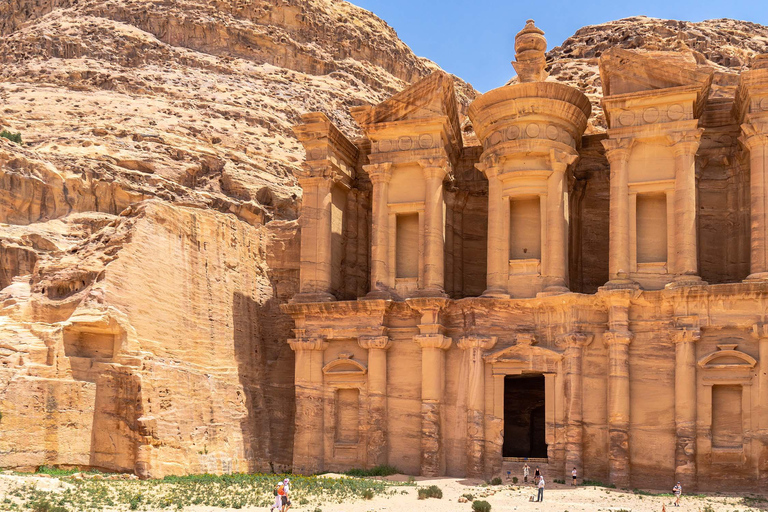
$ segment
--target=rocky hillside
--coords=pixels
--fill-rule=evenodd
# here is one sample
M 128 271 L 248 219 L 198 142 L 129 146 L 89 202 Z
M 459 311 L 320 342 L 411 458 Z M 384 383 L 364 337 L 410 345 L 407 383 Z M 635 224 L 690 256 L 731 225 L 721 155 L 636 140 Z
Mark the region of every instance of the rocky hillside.
M 691 51 L 699 64 L 711 66 L 715 71 L 712 93 L 715 97 L 732 95 L 738 79 L 738 73 L 746 69 L 752 56 L 768 52 L 768 27 L 749 22 L 727 19 L 708 20 L 701 22 L 692 22 L 658 19 L 639 16 L 581 28 L 559 46 L 552 49 L 547 56 L 550 79 L 567 83 L 585 92 L 591 98 L 593 108 L 588 131 L 601 131 L 605 129 L 605 121 L 600 103 L 602 91 L 599 75 L 598 59 L 603 52 L 614 47 L 634 50 L 661 51 Z

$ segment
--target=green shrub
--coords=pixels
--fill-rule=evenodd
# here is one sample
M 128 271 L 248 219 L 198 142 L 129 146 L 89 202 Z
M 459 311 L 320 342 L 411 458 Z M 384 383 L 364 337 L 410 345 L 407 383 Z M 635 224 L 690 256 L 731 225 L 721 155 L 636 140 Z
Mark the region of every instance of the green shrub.
M 7 139 L 15 143 L 20 144 L 22 143 L 21 134 L 19 133 L 14 133 L 4 130 L 0 132 L 0 137 L 6 138 Z
M 136 495 L 132 496 L 129 501 L 129 509 L 132 510 L 138 510 L 139 507 L 142 501 L 142 497 L 141 493 Z
M 490 512 L 491 508 L 491 504 L 489 502 L 482 500 L 477 500 L 472 502 L 472 510 L 475 512 Z
M 474 495 L 469 493 L 466 493 L 461 496 L 465 498 L 470 502 L 474 501 Z
M 565 481 L 562 479 L 553 479 L 553 482 L 557 484 L 565 484 Z
M 512 477 L 513 484 L 517 484 L 519 480 L 518 479 L 517 477 Z
M 68 512 L 66 508 L 58 506 L 52 504 L 47 501 L 43 500 L 44 501 L 35 501 L 31 503 L 31 510 L 34 512 Z
M 441 499 L 443 496 L 443 492 L 439 487 L 435 485 L 430 486 L 425 488 L 418 488 L 418 499 L 423 500 L 423 499 L 432 498 Z
M 603 487 L 615 489 L 616 488 L 615 484 L 604 484 L 604 483 L 600 481 L 590 480 L 583 480 L 581 484 L 583 486 L 590 486 Z
M 374 495 L 373 491 L 370 489 L 365 489 L 362 493 L 362 497 L 367 500 L 369 500 L 373 499 Z
M 369 469 L 352 469 L 344 473 L 349 476 L 360 477 L 374 477 L 376 476 L 381 477 L 388 476 L 399 473 L 399 471 L 396 467 L 387 465 L 382 465 Z
M 501 485 L 502 483 L 502 479 L 499 477 L 494 477 L 490 482 L 491 485 Z

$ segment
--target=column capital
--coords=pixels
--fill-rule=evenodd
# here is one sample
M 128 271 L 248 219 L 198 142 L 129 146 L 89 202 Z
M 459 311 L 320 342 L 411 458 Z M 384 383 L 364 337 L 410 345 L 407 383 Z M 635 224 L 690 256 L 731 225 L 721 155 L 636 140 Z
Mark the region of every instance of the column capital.
M 361 348 L 369 350 L 374 349 L 388 350 L 392 346 L 392 342 L 388 336 L 362 336 L 358 338 L 358 343 Z
M 434 178 L 438 178 L 443 179 L 450 171 L 450 161 L 445 157 L 435 157 L 431 158 L 418 159 L 417 163 L 421 166 L 425 179 Z
M 671 133 L 667 136 L 670 146 L 673 150 L 675 156 L 686 155 L 695 155 L 699 148 L 701 136 L 704 130 L 703 128 L 695 128 L 695 129 L 676 131 Z
M 609 138 L 602 141 L 601 142 L 605 150 L 605 154 L 611 166 L 624 163 L 628 160 L 629 155 L 631 148 L 635 141 L 633 138 L 627 137 L 621 138 Z
M 469 335 L 461 337 L 457 343 L 458 347 L 463 350 L 474 348 L 478 348 L 484 350 L 489 350 L 494 347 L 497 341 L 497 336 L 489 336 Z
M 558 149 L 552 149 L 550 152 L 550 164 L 552 167 L 553 171 L 559 172 L 563 172 L 579 158 L 578 152 L 568 152 Z
M 305 351 L 314 350 L 323 351 L 328 348 L 329 344 L 323 337 L 309 337 L 305 338 L 287 339 L 289 345 L 293 351 Z
M 603 333 L 603 340 L 606 346 L 619 345 L 629 345 L 634 337 L 633 333 L 629 331 L 622 331 L 610 330 Z
M 589 333 L 575 332 L 570 332 L 558 336 L 555 342 L 556 346 L 567 348 L 580 348 L 588 346 L 594 340 L 594 335 Z
M 753 337 L 759 340 L 763 339 L 768 338 L 768 322 L 758 322 L 752 325 L 752 333 Z
M 746 148 L 751 151 L 755 148 L 764 148 L 768 147 L 768 123 L 747 122 L 741 125 L 742 136 L 739 139 Z
M 371 181 L 375 184 L 389 181 L 391 177 L 392 166 L 392 162 L 384 162 L 386 163 L 381 163 L 362 165 L 363 169 L 367 172 Z
M 414 336 L 414 341 L 418 343 L 422 349 L 429 348 L 435 348 L 445 350 L 449 349 L 453 343 L 451 338 L 441 334 L 421 334 Z
M 700 340 L 701 336 L 701 332 L 699 328 L 693 327 L 689 327 L 687 328 L 681 328 L 675 329 L 670 332 L 670 336 L 674 344 L 683 343 L 694 343 Z
M 496 155 L 484 155 L 481 161 L 475 164 L 475 168 L 476 168 L 484 174 L 489 179 L 496 176 L 500 168 L 501 159 Z
M 313 186 L 317 186 L 326 185 L 330 186 L 334 181 L 331 175 L 310 175 L 308 176 L 299 176 L 297 180 L 302 189 L 306 189 Z

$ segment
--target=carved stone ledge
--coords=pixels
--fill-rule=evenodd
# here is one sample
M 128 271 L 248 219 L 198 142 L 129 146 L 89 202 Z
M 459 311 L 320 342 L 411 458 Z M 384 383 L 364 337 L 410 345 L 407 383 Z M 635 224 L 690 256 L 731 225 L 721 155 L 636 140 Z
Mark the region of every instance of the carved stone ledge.
M 685 328 L 681 329 L 676 329 L 671 331 L 670 335 L 671 339 L 675 344 L 680 343 L 694 343 L 700 340 L 701 336 L 701 332 L 699 328 Z
M 323 351 L 327 349 L 329 345 L 325 338 L 319 337 L 313 338 L 299 338 L 286 340 L 293 351 L 301 351 L 314 350 Z
M 475 348 L 483 350 L 489 350 L 494 347 L 497 341 L 497 336 L 483 336 L 471 335 L 467 336 L 461 337 L 457 344 L 458 347 L 463 350 Z
M 418 343 L 422 349 L 429 348 L 435 348 L 445 350 L 449 349 L 453 343 L 451 338 L 441 334 L 421 334 L 414 336 L 414 341 Z
M 557 337 L 555 341 L 555 346 L 563 348 L 582 348 L 587 346 L 595 339 L 593 334 L 578 332 L 571 332 L 569 333 L 563 334 Z
M 611 330 L 603 333 L 603 340 L 606 346 L 612 346 L 610 345 L 620 344 L 629 345 L 634 338 L 634 334 L 629 331 L 617 331 Z
M 358 339 L 358 343 L 361 348 L 369 350 L 374 349 L 387 350 L 392 346 L 392 342 L 388 336 L 363 336 Z

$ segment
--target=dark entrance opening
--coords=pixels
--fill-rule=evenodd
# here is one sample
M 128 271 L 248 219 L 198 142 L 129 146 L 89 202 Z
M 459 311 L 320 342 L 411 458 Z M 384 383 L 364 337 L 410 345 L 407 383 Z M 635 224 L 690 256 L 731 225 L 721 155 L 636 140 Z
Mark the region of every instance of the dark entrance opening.
M 543 375 L 529 376 L 521 376 L 514 375 L 505 377 L 504 398 L 504 428 L 503 457 L 547 458 L 547 446 L 545 438 L 545 380 Z

